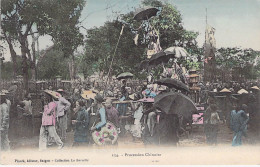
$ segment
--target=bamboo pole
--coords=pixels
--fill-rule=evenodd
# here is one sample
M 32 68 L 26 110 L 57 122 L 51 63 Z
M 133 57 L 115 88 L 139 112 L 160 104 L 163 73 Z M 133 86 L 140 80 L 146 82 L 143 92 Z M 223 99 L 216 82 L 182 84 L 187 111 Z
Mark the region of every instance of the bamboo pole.
M 114 59 L 117 49 L 119 42 L 123 33 L 124 27 L 125 26 L 123 23 L 122 27 L 118 40 L 114 51 L 111 63 L 109 69 L 106 82 L 106 85 L 108 85 L 108 82 L 110 74 L 112 69 L 112 64 L 113 66 Z

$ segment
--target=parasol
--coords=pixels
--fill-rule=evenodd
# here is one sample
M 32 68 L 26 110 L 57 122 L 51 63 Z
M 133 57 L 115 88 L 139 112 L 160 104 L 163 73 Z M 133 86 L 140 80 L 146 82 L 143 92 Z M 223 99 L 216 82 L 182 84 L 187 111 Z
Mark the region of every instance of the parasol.
M 154 82 L 157 83 L 159 85 L 164 85 L 170 88 L 174 88 L 178 90 L 182 90 L 189 91 L 189 89 L 187 85 L 186 85 L 182 82 L 176 79 L 168 78 L 164 78 L 156 81 Z
M 153 16 L 155 16 L 159 10 L 157 8 L 151 7 L 143 7 L 145 8 L 140 8 L 135 11 L 134 15 L 134 19 L 138 21 L 147 20 Z
M 152 56 L 149 60 L 148 65 L 150 66 L 154 66 L 158 65 L 162 63 L 167 63 L 171 57 L 167 55 L 166 54 L 166 53 L 162 51 L 160 52 L 159 52 L 153 55 Z
M 171 92 L 167 93 L 164 93 L 159 95 L 155 97 L 155 100 L 154 107 L 166 113 L 167 114 L 174 114 L 181 115 L 186 118 L 189 119 L 191 119 L 192 114 L 196 113 L 197 111 L 196 107 L 194 103 L 190 98 L 186 96 L 181 93 Z
M 182 47 L 171 47 L 167 48 L 164 52 L 168 55 L 170 55 L 170 57 L 176 58 L 187 57 L 189 55 L 186 50 Z
M 139 69 L 147 69 L 149 64 L 149 59 L 145 59 L 147 60 L 143 60 L 139 65 Z
M 126 73 L 122 73 L 117 76 L 117 78 L 118 80 L 123 79 L 132 78 L 134 75 L 133 74 L 129 72 L 124 72 Z

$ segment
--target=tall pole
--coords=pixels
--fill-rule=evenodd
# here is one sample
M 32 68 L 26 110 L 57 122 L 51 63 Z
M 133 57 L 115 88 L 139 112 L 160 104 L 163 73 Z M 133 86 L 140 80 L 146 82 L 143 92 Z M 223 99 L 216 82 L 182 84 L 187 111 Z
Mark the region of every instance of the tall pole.
M 205 36 L 205 44 L 204 44 L 206 47 L 206 39 L 207 27 L 207 23 L 208 25 L 207 20 L 207 7 L 206 9 L 206 21 L 205 19 L 206 24 L 205 29 L 206 27 Z M 204 49 L 205 49 L 205 48 L 204 47 Z
M 206 24 L 205 29 L 206 27 L 205 36 L 205 47 L 206 45 L 206 39 L 207 27 L 207 23 L 208 25 L 207 20 L 207 7 L 206 10 L 206 21 L 205 19 Z
M 107 80 L 108 79 L 111 72 L 112 67 L 114 59 L 117 49 L 119 42 L 121 38 L 122 32 L 123 34 L 124 25 L 123 25 L 121 30 L 120 35 L 117 42 L 113 55 L 111 63 L 109 69 L 108 76 Z
M 204 77 L 203 78 L 204 82 L 207 81 L 208 76 L 207 75 L 207 65 L 205 61 L 207 61 L 206 52 L 206 37 L 207 33 L 206 35 L 207 31 L 206 33 L 207 29 L 207 7 L 206 9 L 206 18 L 205 23 L 206 21 L 205 31 L 205 35 L 204 50 Z
M 207 7 L 206 9 L 206 26 L 207 24 Z
M 123 23 L 121 30 L 117 43 L 114 51 L 111 63 L 109 69 L 107 78 L 106 83 L 107 86 L 108 84 L 109 77 L 111 73 L 112 67 L 114 60 L 114 59 L 117 49 L 119 42 L 123 33 L 124 27 L 125 26 Z

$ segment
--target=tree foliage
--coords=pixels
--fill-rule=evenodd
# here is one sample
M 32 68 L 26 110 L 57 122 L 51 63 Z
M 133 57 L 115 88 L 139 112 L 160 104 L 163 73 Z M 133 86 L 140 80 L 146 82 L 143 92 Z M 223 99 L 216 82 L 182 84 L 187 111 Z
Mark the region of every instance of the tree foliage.
M 83 39 L 83 35 L 79 31 L 79 17 L 81 16 L 81 12 L 85 4 L 85 0 L 73 0 L 75 1 L 67 0 L 52 1 L 32 0 L 3 0 L 2 5 L 3 29 L 15 39 L 19 36 L 19 32 L 24 31 L 26 27 L 30 30 L 32 28 L 41 35 L 50 35 L 55 43 L 66 53 L 72 54 L 79 44 L 82 44 Z M 29 35 L 28 33 L 23 35 Z
M 14 79 L 13 78 L 13 72 L 12 74 L 13 63 L 12 61 L 8 61 L 6 62 L 2 62 L 0 66 L 1 66 L 1 76 L 0 74 L 1 79 L 8 80 Z M 22 58 L 18 56 L 17 59 L 17 75 L 22 75 Z
M 55 1 L 43 0 L 2 0 L 1 15 L 3 19 L 2 24 L 3 31 L 5 39 L 8 42 L 14 66 L 16 65 L 16 59 L 17 55 L 13 49 L 13 44 L 18 41 L 20 46 L 23 60 L 22 62 L 23 68 L 22 68 L 24 79 L 25 90 L 28 90 L 29 68 L 36 69 L 36 55 L 30 51 L 29 46 L 28 37 L 33 34 L 46 35 L 50 35 L 54 43 L 63 51 L 64 55 L 68 56 L 72 55 L 73 51 L 82 43 L 83 39 L 83 35 L 79 31 L 78 20 L 80 16 L 82 10 L 85 4 L 85 0 L 61 0 Z
M 98 28 L 95 28 L 88 30 L 87 40 L 85 42 L 85 57 L 84 61 L 86 64 L 85 69 L 86 67 L 85 73 L 88 71 L 103 71 L 108 72 L 109 68 L 120 33 L 122 27 L 122 23 L 118 21 L 111 22 L 106 22 L 105 25 Z M 133 38 L 133 33 L 129 27 L 125 27 L 119 44 L 114 58 L 114 63 L 112 67 L 114 70 L 114 74 L 116 74 L 127 71 L 131 72 L 136 73 L 137 71 L 133 66 L 137 65 L 141 60 L 144 50 L 134 45 Z
M 216 62 L 219 69 L 232 69 L 234 70 L 239 69 L 239 71 L 245 78 L 250 79 L 255 79 L 260 76 L 260 60 L 259 55 L 260 57 L 260 52 L 256 51 L 252 49 L 243 49 L 236 47 L 232 48 L 221 48 L 217 50 L 216 57 Z
M 186 48 L 188 52 L 197 56 L 201 53 L 197 46 L 196 39 L 198 33 L 184 29 L 180 12 L 173 6 L 169 4 L 163 4 L 158 1 L 143 1 L 147 5 L 159 7 L 160 11 L 158 15 L 151 18 L 148 23 L 147 21 L 142 22 L 138 22 L 133 19 L 134 15 L 133 11 L 124 15 L 120 19 L 110 22 L 106 22 L 104 26 L 88 30 L 87 40 L 85 42 L 85 57 L 84 61 L 86 64 L 84 72 L 98 70 L 107 73 L 110 65 L 115 47 L 121 30 L 122 24 L 125 24 L 125 28 L 116 53 L 113 66 L 113 73 L 114 75 L 119 73 L 128 71 L 134 73 L 137 77 L 140 71 L 136 68 L 140 62 L 146 58 L 146 49 L 149 42 L 149 37 L 147 33 L 154 28 L 159 35 L 161 47 L 165 49 L 172 46 L 181 46 Z M 139 35 L 138 46 L 135 45 L 133 39 L 138 32 Z
M 62 76 L 63 79 L 69 79 L 70 76 L 69 75 L 68 62 L 71 60 L 68 58 L 64 58 L 63 53 L 55 48 L 47 53 L 45 57 L 42 61 L 40 65 L 38 67 L 38 78 L 41 79 L 53 79 L 57 76 Z
M 71 55 L 76 50 L 79 45 L 83 44 L 83 36 L 78 29 L 80 29 L 79 20 L 82 11 L 85 4 L 85 0 L 62 0 L 58 1 L 43 1 L 44 8 L 39 12 L 42 13 L 40 18 L 38 23 L 37 21 L 37 28 L 41 36 L 46 34 L 50 35 L 53 39 L 54 43 L 62 50 L 65 56 Z
M 162 7 L 163 5 L 164 4 L 160 1 L 156 0 L 143 0 L 142 3 L 143 5 L 148 6 L 158 7 Z

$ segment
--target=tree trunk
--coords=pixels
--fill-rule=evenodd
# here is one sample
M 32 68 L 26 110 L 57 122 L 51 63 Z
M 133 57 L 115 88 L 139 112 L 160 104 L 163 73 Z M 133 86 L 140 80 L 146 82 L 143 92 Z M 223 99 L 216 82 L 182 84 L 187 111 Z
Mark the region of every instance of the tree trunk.
M 32 80 L 35 80 L 35 73 L 36 75 L 35 71 L 36 67 L 35 69 L 35 62 L 36 64 L 35 60 L 35 43 L 33 40 L 32 45 L 33 46 L 31 46 L 34 51 L 33 56 L 31 53 L 29 49 L 29 46 L 27 37 L 23 39 L 25 39 L 25 46 L 24 48 L 28 57 L 27 59 L 29 62 L 28 68 L 32 69 L 31 70 L 31 73 L 32 77 L 31 75 Z M 33 45 L 34 42 L 34 47 Z
M 13 77 L 15 80 L 17 73 L 17 55 L 13 47 L 12 40 L 11 42 L 10 36 L 9 38 L 5 32 L 3 33 L 6 40 L 8 44 L 11 55 L 11 59 L 13 63 Z
M 13 47 L 12 44 L 10 45 L 9 46 L 10 51 L 13 64 L 13 78 L 16 78 L 17 74 L 17 56 L 16 52 L 15 52 Z
M 28 63 L 27 59 L 28 60 L 26 55 L 27 51 L 26 44 L 26 40 L 24 36 L 21 40 L 20 45 L 21 43 L 21 48 L 22 58 L 23 62 L 22 60 L 22 64 L 23 80 L 25 95 L 28 91 L 29 80 L 28 69 Z
M 36 79 L 36 70 L 35 65 L 31 65 L 30 67 L 31 71 L 31 80 L 35 81 Z
M 28 90 L 29 80 L 28 70 L 28 66 L 29 68 L 26 55 L 25 54 L 24 56 L 22 52 L 22 58 L 23 58 L 22 65 L 23 63 L 22 67 L 23 71 L 22 69 L 23 73 L 23 76 L 24 90 L 27 94 Z
M 32 57 L 31 68 L 32 72 L 31 70 L 32 76 L 32 80 L 36 80 L 37 79 L 37 75 L 36 62 L 36 48 L 35 50 L 36 46 L 35 48 L 36 43 L 38 40 L 39 36 L 37 36 L 35 37 L 31 29 L 30 31 L 32 35 L 32 42 L 31 46 L 32 50 Z
M 72 60 L 73 61 L 69 62 L 69 66 L 70 76 L 71 80 L 74 80 L 76 77 L 76 71 L 75 62 L 75 58 L 73 54 L 72 56 Z

